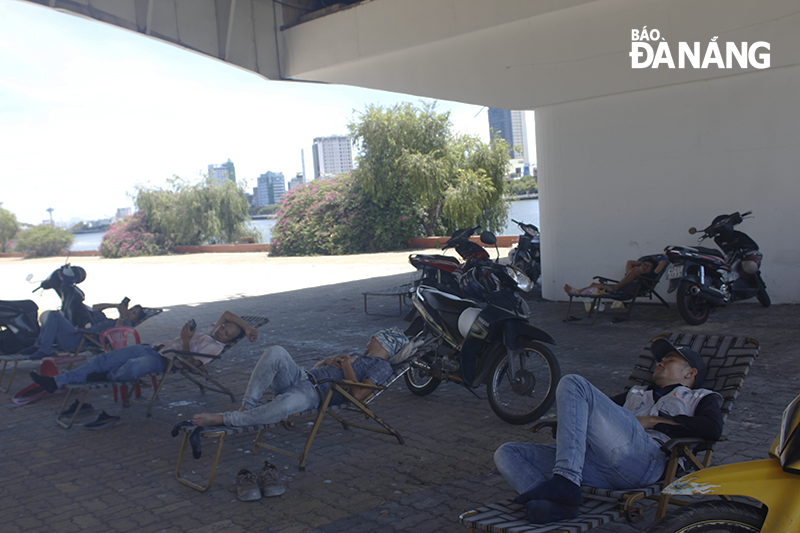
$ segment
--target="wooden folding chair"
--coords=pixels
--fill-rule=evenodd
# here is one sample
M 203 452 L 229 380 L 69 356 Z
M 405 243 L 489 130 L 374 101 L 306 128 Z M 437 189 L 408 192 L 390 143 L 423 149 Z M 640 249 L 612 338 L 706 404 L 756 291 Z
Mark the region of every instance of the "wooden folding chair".
M 219 359 L 244 337 L 240 338 L 226 345 L 221 353 L 215 356 L 192 352 L 173 350 L 167 351 L 173 354 L 148 405 L 146 416 L 151 416 L 153 406 L 169 376 L 174 373 L 180 374 L 197 385 L 203 394 L 207 390 L 228 395 L 234 403 L 236 398 L 232 392 L 209 374 L 207 367 L 212 362 Z M 269 318 L 261 316 L 253 316 L 246 315 L 239 317 L 247 324 L 255 328 L 259 328 L 269 322 Z M 210 359 L 211 360 L 199 367 L 191 363 L 189 359 L 196 356 Z
M 463 513 L 458 519 L 470 531 L 542 533 L 546 531 L 582 532 L 623 517 L 632 523 L 642 520 L 643 508 L 638 504 L 645 499 L 658 500 L 655 521 L 666 515 L 667 504 L 685 505 L 689 503 L 675 499 L 661 492 L 662 488 L 684 473 L 678 474 L 679 468 L 696 470 L 708 467 L 711 461 L 714 442 L 694 438 L 671 439 L 661 447 L 669 458 L 664 479 L 648 487 L 616 491 L 586 487 L 581 487 L 584 499 L 580 515 L 574 519 L 544 525 L 528 524 L 523 506 L 508 500 Z M 650 385 L 656 362 L 649 350 L 650 345 L 658 338 L 668 338 L 677 347 L 686 346 L 699 353 L 706 365 L 707 372 L 704 387 L 719 393 L 723 398 L 721 409 L 724 421 L 730 412 L 752 364 L 759 353 L 759 343 L 753 339 L 742 337 L 674 333 L 659 335 L 650 340 L 636 361 L 625 387 L 625 391 L 636 385 Z M 548 427 L 555 433 L 555 421 L 541 422 L 533 427 L 533 431 Z
M 213 483 L 220 458 L 225 437 L 258 431 L 253 449 L 255 455 L 261 448 L 268 449 L 299 460 L 298 470 L 304 471 L 310 449 L 325 415 L 329 414 L 343 425 L 344 430 L 354 427 L 393 436 L 400 444 L 404 444 L 404 439 L 398 432 L 373 412 L 368 406 L 388 387 L 407 372 L 410 367 L 410 360 L 393 367 L 393 374 L 382 384 L 369 386 L 373 390 L 371 395 L 360 401 L 355 399 L 344 387 L 356 385 L 362 387 L 368 386 L 362 383 L 356 383 L 345 380 L 320 380 L 320 383 L 330 382 L 331 386 L 318 408 L 295 414 L 288 420 L 273 424 L 264 424 L 248 426 L 217 426 L 200 428 L 192 425 L 185 425 L 177 429 L 184 434 L 176 465 L 175 476 L 180 483 L 202 492 L 209 490 Z M 202 484 L 187 479 L 182 472 L 182 466 L 191 438 L 202 439 L 216 439 L 213 455 L 207 480 Z M 309 435 L 306 439 L 303 449 L 299 452 L 277 447 L 262 441 L 265 431 L 294 425 L 291 421 L 298 417 L 304 417 L 316 414 L 316 418 Z M 341 415 L 346 412 L 357 413 L 374 421 L 379 427 L 365 425 L 347 420 Z M 348 399 L 348 403 L 335 405 L 330 405 L 330 400 L 334 392 L 338 392 Z

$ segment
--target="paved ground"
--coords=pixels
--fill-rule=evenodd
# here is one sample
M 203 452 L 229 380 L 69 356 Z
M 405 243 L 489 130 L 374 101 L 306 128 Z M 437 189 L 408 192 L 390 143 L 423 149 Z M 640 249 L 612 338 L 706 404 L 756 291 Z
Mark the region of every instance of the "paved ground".
M 281 455 L 251 454 L 252 435 L 238 436 L 226 442 L 217 479 L 210 492 L 199 493 L 176 482 L 174 472 L 179 443 L 169 435 L 172 425 L 198 411 L 223 411 L 234 407 L 226 397 L 202 394 L 188 382 L 175 381 L 163 392 L 152 417 L 147 419 L 142 401 L 123 411 L 106 392 L 96 391 L 89 400 L 96 408 L 123 415 L 124 424 L 103 431 L 63 430 L 54 423 L 61 394 L 24 407 L 11 404 L 11 394 L 28 384 L 27 365 L 8 393 L 0 395 L 0 521 L 2 532 L 43 531 L 196 531 L 207 532 L 284 531 L 288 532 L 463 531 L 457 515 L 479 505 L 509 497 L 510 489 L 494 469 L 491 455 L 499 444 L 511 440 L 547 441 L 547 437 L 501 422 L 491 411 L 481 389 L 479 399 L 456 385 L 443 385 L 427 398 L 414 397 L 400 381 L 376 401 L 375 410 L 405 436 L 405 446 L 385 436 L 345 429 L 326 420 L 315 442 L 306 472 L 297 472 L 295 461 Z M 373 330 L 403 323 L 399 317 L 365 316 L 362 292 L 406 283 L 411 269 L 403 254 L 275 261 L 261 254 L 231 255 L 116 261 L 80 258 L 90 275 L 84 287 L 91 301 L 120 299 L 125 294 L 148 305 L 167 305 L 167 312 L 140 326 L 145 343 L 169 336 L 190 316 L 200 323 L 212 321 L 225 309 L 244 314 L 265 314 L 271 318 L 255 345 L 243 340 L 215 369 L 215 375 L 240 394 L 255 361 L 266 345 L 281 344 L 306 366 L 324 356 L 360 348 Z M 747 335 L 761 342 L 762 350 L 725 430 L 730 439 L 717 446 L 716 463 L 763 458 L 776 432 L 782 409 L 799 391 L 795 333 L 800 313 L 798 306 L 735 305 L 716 312 L 705 326 L 688 327 L 673 310 L 643 305 L 630 321 L 614 325 L 604 318 L 591 327 L 562 322 L 567 304 L 541 301 L 531 296 L 532 322 L 552 334 L 559 344 L 553 348 L 565 373 L 581 373 L 610 394 L 621 389 L 635 357 L 651 336 L 668 330 Z M 264 457 L 275 463 L 289 483 L 285 495 L 252 503 L 240 503 L 230 489 L 239 468 L 259 469 Z M 27 271 L 40 278 L 54 268 L 53 260 L 0 260 L 5 280 L 4 299 L 27 298 L 31 287 L 23 281 Z M 305 427 L 297 431 L 279 430 L 272 439 L 300 448 L 308 431 Z M 189 457 L 187 466 L 199 474 L 208 463 L 208 450 L 198 462 Z M 622 523 L 600 530 L 625 532 L 643 529 Z M 113 280 L 124 279 L 124 291 Z M 35 297 L 44 310 L 47 300 Z M 384 310 L 394 309 L 387 299 Z

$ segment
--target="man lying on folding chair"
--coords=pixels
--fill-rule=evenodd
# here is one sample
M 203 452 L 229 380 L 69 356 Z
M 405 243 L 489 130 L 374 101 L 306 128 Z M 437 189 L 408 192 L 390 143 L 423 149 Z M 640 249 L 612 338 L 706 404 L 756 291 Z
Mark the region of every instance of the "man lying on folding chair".
M 621 280 L 613 284 L 593 283 L 589 286 L 582 289 L 577 289 L 566 283 L 563 291 L 573 295 L 596 295 L 616 291 L 631 284 L 641 276 L 652 272 L 659 273 L 669 264 L 665 256 L 649 256 L 638 260 L 630 260 L 626 262 L 625 275 Z
M 126 326 L 131 327 L 141 322 L 146 313 L 140 304 L 129 307 L 129 299 L 125 298 L 118 304 L 95 304 L 92 308 L 92 317 L 96 322 L 85 330 L 78 330 L 64 315 L 57 311 L 50 311 L 42 314 L 42 325 L 40 333 L 33 346 L 20 351 L 20 355 L 29 355 L 31 359 L 41 359 L 52 354 L 54 347 L 60 350 L 72 351 L 79 347 L 85 332 L 98 334 L 107 329 L 117 326 Z M 113 307 L 119 312 L 119 319 L 108 318 L 102 311 Z
M 31 370 L 30 376 L 32 380 L 41 386 L 49 393 L 53 393 L 65 384 L 105 381 L 130 382 L 145 374 L 163 373 L 173 355 L 170 350 L 179 350 L 215 356 L 222 352 L 226 344 L 245 335 L 252 343 L 257 339 L 258 331 L 231 312 L 225 311 L 216 323 L 210 325 L 202 332 L 198 332 L 193 320 L 186 323 L 180 332 L 180 336 L 168 341 L 151 345 L 133 345 L 99 355 L 87 364 L 54 377 L 42 376 Z M 190 358 L 190 362 L 198 364 L 209 361 L 207 357 Z
M 203 413 L 194 415 L 191 422 L 197 426 L 242 426 L 278 423 L 297 413 L 318 408 L 330 387 L 330 383 L 318 383 L 326 379 L 340 379 L 372 385 L 383 383 L 392 373 L 392 367 L 388 360 L 400 351 L 410 340 L 395 327 L 379 331 L 371 336 L 364 355 L 341 355 L 329 357 L 318 363 L 308 372 L 294 362 L 290 354 L 281 346 L 272 346 L 267 348 L 254 368 L 244 395 L 241 408 L 237 411 L 222 413 Z M 352 386 L 344 389 L 359 401 L 375 391 L 367 387 Z M 331 405 L 346 403 L 347 399 L 336 391 L 330 400 Z M 268 389 L 275 395 L 273 400 L 262 403 L 261 398 Z
M 586 379 L 576 375 L 565 376 L 557 387 L 556 400 L 559 419 L 555 445 L 524 443 L 506 443 L 496 450 L 494 458 L 498 470 L 520 495 L 513 501 L 525 505 L 528 519 L 533 523 L 541 524 L 577 517 L 582 500 L 581 485 L 620 490 L 645 486 L 656 482 L 664 473 L 668 458 L 661 449 L 661 443 L 675 437 L 698 437 L 708 440 L 718 440 L 721 434 L 723 418 L 720 409 L 722 398 L 718 393 L 701 388 L 705 379 L 706 369 L 699 354 L 685 347 L 676 348 L 669 340 L 661 338 L 652 343 L 651 352 L 658 362 L 653 373 L 654 387 L 635 386 L 627 393 L 610 398 L 591 385 Z

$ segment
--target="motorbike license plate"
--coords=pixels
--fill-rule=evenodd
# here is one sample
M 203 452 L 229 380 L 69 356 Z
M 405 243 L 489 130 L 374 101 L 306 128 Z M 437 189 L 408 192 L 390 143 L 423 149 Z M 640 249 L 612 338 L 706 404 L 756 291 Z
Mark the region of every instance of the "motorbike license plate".
M 666 272 L 666 276 L 668 280 L 677 279 L 683 277 L 684 265 L 680 264 L 670 264 Z

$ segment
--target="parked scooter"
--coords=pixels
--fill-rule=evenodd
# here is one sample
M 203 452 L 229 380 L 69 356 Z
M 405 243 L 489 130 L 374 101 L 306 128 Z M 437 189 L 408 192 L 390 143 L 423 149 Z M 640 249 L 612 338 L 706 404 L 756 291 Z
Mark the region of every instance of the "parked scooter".
M 731 302 L 756 297 L 763 307 L 769 307 L 771 302 L 760 272 L 762 257 L 756 242 L 744 233 L 732 229 L 752 212 L 741 214 L 737 212 L 729 215 L 720 215 L 713 220 L 712 224 L 703 230 L 698 242 L 712 237 L 724 254 L 717 249 L 701 247 L 669 246 L 664 249 L 671 264 L 666 271 L 670 293 L 677 289 L 677 305 L 682 318 L 691 325 L 703 324 L 708 318 L 711 308 L 726 305 Z M 691 235 L 699 231 L 693 227 L 688 230 Z
M 529 291 L 533 284 L 523 273 L 495 261 L 473 259 L 459 281 L 462 296 L 424 285 L 417 286 L 412 298 L 415 316 L 406 333 L 422 345 L 412 357 L 411 369 L 405 374 L 406 384 L 414 394 L 424 396 L 434 391 L 443 380 L 463 385 L 472 392 L 485 382 L 489 404 L 499 418 L 513 424 L 527 424 L 539 418 L 549 410 L 555 398 L 555 389 L 560 377 L 560 367 L 554 355 L 543 343 L 557 344 L 549 334 L 529 323 L 529 308 L 519 293 Z M 495 236 L 485 231 L 485 238 L 489 241 Z
M 647 533 L 709 532 L 713 531 L 781 533 L 797 531 L 800 523 L 800 395 L 789 404 L 784 411 L 780 427 L 780 432 L 769 449 L 769 459 L 744 462 L 713 467 L 688 474 L 664 488 L 663 492 L 672 495 L 733 496 L 748 497 L 760 502 L 762 506 L 736 501 L 713 500 L 700 502 L 687 506 L 667 515 L 648 530 Z
M 409 262 L 418 270 L 415 274 L 414 288 L 420 285 L 437 288 L 452 294 L 461 295 L 461 290 L 459 284 L 459 280 L 467 265 L 474 260 L 488 260 L 490 256 L 483 247 L 469 240 L 480 227 L 480 225 L 455 231 L 445 244 L 442 250 L 454 248 L 464 261 L 463 265 L 456 257 L 439 254 L 413 254 L 409 256 Z M 483 243 L 489 245 L 488 241 Z
M 67 263 L 53 271 L 33 292 L 34 293 L 40 289 L 50 289 L 55 290 L 61 300 L 61 311 L 68 320 L 77 328 L 83 328 L 94 323 L 94 318 L 90 310 L 84 303 L 85 296 L 82 290 L 76 286 L 86 279 L 86 271 L 81 267 Z
M 509 257 L 513 266 L 527 275 L 534 284 L 538 283 L 541 274 L 540 251 L 540 234 L 538 229 L 535 225 L 522 222 L 512 219 L 512 221 L 518 225 L 523 234 L 520 235 L 518 244 L 509 253 Z

